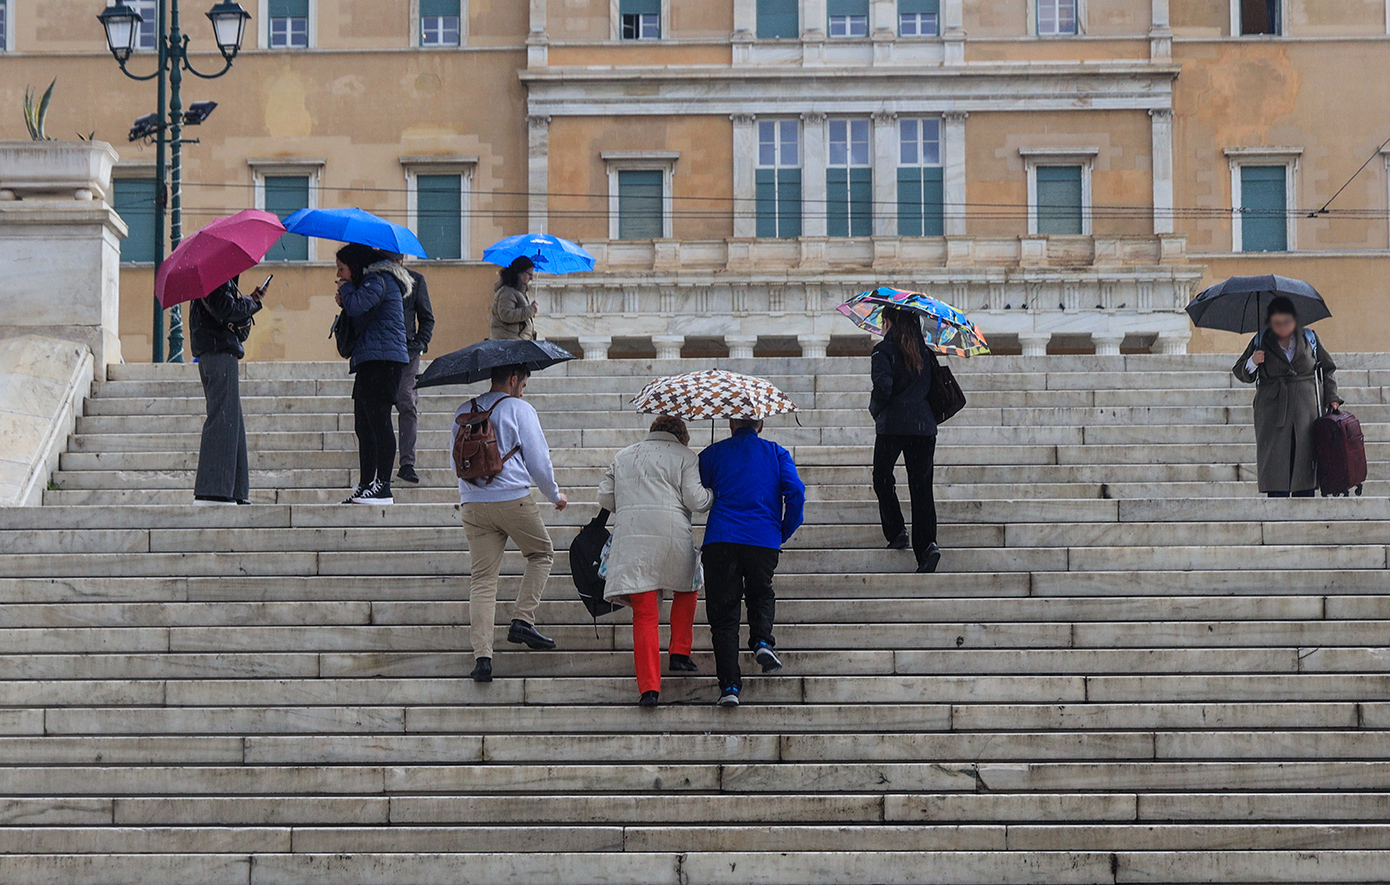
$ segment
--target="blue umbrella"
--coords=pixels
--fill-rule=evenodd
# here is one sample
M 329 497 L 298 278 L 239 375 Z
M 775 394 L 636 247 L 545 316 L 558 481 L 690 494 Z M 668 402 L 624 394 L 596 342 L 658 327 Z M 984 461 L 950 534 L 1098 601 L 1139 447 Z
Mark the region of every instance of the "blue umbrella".
M 520 257 L 530 258 L 538 272 L 557 274 L 591 271 L 596 263 L 594 257 L 577 244 L 557 237 L 543 234 L 526 234 L 506 238 L 487 248 L 484 253 L 484 260 L 505 267 Z
M 289 216 L 284 223 L 289 232 L 300 235 L 369 246 L 389 252 L 411 255 L 423 258 L 428 257 L 417 236 L 406 227 L 386 220 L 358 208 L 336 209 L 302 209 Z

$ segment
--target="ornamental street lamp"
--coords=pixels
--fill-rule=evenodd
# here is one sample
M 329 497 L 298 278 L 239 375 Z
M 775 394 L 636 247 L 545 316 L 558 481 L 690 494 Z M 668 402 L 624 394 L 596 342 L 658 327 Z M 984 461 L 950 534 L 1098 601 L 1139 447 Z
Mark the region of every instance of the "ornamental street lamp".
M 121 0 L 116 0 L 97 16 L 105 30 L 108 47 L 124 75 L 138 81 L 157 80 L 158 111 L 153 121 L 142 118 L 131 131 L 131 140 L 152 136 L 156 142 L 155 269 L 164 259 L 164 211 L 170 209 L 170 248 L 177 248 L 182 238 L 182 198 L 181 194 L 182 126 L 202 123 L 216 103 L 198 102 L 185 114 L 181 97 L 181 87 L 184 70 L 204 79 L 215 79 L 227 73 L 240 50 L 249 13 L 233 0 L 221 0 L 206 14 L 211 23 L 216 44 L 224 60 L 224 67 L 215 73 L 202 73 L 191 65 L 188 53 L 189 38 L 181 32 L 179 0 L 157 0 L 156 45 L 157 71 L 147 75 L 134 75 L 125 66 L 136 49 L 144 16 Z M 168 362 L 183 362 L 184 336 L 179 306 L 170 310 Z M 156 300 L 154 305 L 153 354 L 154 362 L 165 362 L 162 309 Z M 169 154 L 166 183 L 166 149 Z

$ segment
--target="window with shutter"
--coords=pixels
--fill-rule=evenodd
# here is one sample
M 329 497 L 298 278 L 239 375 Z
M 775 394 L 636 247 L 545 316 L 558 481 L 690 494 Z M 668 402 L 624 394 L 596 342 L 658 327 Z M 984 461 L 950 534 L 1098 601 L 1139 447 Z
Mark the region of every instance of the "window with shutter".
M 800 123 L 795 120 L 760 120 L 758 124 L 759 134 L 759 151 L 756 175 L 757 190 L 756 194 L 757 236 L 767 238 L 800 236 L 802 231 L 802 214 L 801 199 L 802 177 L 800 165 Z
M 457 174 L 416 175 L 416 220 L 417 234 L 430 259 L 456 260 L 462 258 L 463 212 L 463 178 Z
M 870 0 L 828 0 L 828 35 L 833 38 L 852 38 L 867 37 L 868 31 Z
M 309 27 L 310 5 L 309 0 L 270 0 L 268 14 L 269 43 L 272 48 L 307 48 L 309 44 Z
M 461 44 L 461 0 L 420 0 L 420 38 L 422 46 L 457 46 Z
M 1272 166 L 1242 166 L 1240 170 L 1242 251 L 1251 252 L 1280 252 L 1288 250 L 1287 167 L 1282 165 Z
M 619 8 L 621 39 L 630 40 L 661 39 L 661 0 L 621 0 Z
M 120 251 L 121 261 L 125 263 L 152 263 L 155 258 L 155 244 L 154 235 L 157 212 L 156 193 L 156 181 L 152 178 L 117 178 L 112 181 L 113 191 L 112 206 L 128 227 L 128 237 L 121 242 Z
M 830 236 L 869 236 L 872 232 L 872 171 L 870 167 L 870 126 L 868 120 L 856 119 L 829 120 L 828 128 L 829 132 L 827 182 L 827 231 Z
M 898 173 L 898 231 L 901 236 L 940 236 L 944 234 L 944 197 L 940 142 L 940 122 L 937 118 L 909 119 L 899 120 L 900 153 Z
M 619 239 L 658 239 L 664 236 L 664 173 L 660 170 L 619 170 L 617 174 L 619 225 Z
M 757 39 L 793 39 L 800 37 L 799 8 L 799 0 L 757 0 Z
M 283 220 L 295 212 L 309 206 L 310 176 L 296 175 L 292 176 L 266 176 L 263 180 L 264 210 L 275 214 Z M 272 247 L 265 257 L 266 261 L 303 261 L 308 259 L 308 241 L 305 237 L 293 234 L 286 234 Z
M 940 18 L 939 0 L 898 0 L 898 12 L 899 36 L 906 37 L 939 36 Z
M 1081 235 L 1083 231 L 1083 167 L 1071 165 L 1063 166 L 1040 166 L 1036 167 L 1036 203 L 1037 233 L 1041 235 Z
M 154 51 L 158 46 L 158 19 L 157 0 L 127 0 L 126 5 L 141 15 L 142 19 L 137 26 L 138 30 L 136 38 L 135 50 Z

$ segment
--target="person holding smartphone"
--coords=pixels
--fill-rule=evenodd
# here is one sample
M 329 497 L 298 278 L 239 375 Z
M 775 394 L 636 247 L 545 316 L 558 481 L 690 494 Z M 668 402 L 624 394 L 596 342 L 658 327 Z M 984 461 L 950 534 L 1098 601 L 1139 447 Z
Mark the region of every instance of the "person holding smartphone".
M 239 293 L 239 278 L 232 279 L 205 297 L 192 302 L 189 310 L 190 346 L 198 365 L 206 402 L 206 417 L 203 427 L 194 493 L 195 503 L 207 505 L 250 504 L 248 448 L 239 394 L 239 360 L 245 356 L 244 345 L 273 275 L 247 297 Z

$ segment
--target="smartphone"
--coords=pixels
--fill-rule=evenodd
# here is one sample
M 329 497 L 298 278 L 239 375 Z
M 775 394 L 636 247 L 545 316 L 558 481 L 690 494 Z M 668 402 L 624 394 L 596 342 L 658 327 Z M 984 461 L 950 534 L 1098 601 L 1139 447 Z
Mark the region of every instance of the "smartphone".
M 265 291 L 273 279 L 275 274 L 272 273 L 266 278 L 259 288 L 263 292 Z

